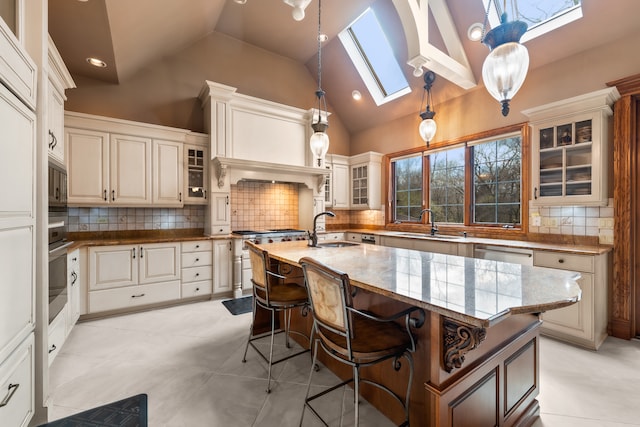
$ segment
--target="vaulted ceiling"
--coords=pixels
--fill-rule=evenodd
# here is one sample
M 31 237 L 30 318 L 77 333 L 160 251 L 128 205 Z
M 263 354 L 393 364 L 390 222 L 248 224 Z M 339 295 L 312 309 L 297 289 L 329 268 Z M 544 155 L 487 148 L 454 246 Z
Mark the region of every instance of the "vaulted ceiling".
M 125 81 L 147 65 L 181 50 L 215 31 L 304 64 L 315 77 L 317 67 L 317 1 L 313 0 L 306 10 L 306 17 L 300 22 L 291 17 L 292 8 L 281 0 L 248 0 L 242 5 L 230 0 L 49 0 L 49 32 L 72 75 L 81 76 L 116 84 Z M 323 50 L 323 86 L 332 110 L 338 114 L 349 131 L 353 132 L 418 111 L 422 95 L 423 80 L 412 75 L 413 68 L 406 64 L 415 54 L 407 39 L 399 10 L 411 1 L 426 7 L 427 0 L 323 0 L 322 5 L 322 30 L 330 37 Z M 412 88 L 411 94 L 381 106 L 376 106 L 336 36 L 368 7 L 372 7 L 381 21 Z M 637 19 L 637 0 L 583 0 L 584 17 L 550 34 L 539 37 L 526 43 L 530 56 L 530 70 L 640 31 L 640 24 Z M 468 60 L 472 79 L 481 87 L 481 66 L 489 50 L 479 43 L 467 40 L 467 29 L 473 22 L 483 22 L 485 12 L 481 0 L 430 0 L 432 12 L 427 15 L 428 43 L 440 51 L 455 56 L 450 43 L 457 33 L 461 50 Z M 435 104 L 464 94 L 466 90 L 444 78 L 437 64 L 427 63 L 439 76 L 433 88 Z M 106 68 L 89 67 L 85 59 L 90 56 L 100 57 L 110 65 Z M 350 94 L 355 88 L 362 92 L 364 98 L 356 105 Z

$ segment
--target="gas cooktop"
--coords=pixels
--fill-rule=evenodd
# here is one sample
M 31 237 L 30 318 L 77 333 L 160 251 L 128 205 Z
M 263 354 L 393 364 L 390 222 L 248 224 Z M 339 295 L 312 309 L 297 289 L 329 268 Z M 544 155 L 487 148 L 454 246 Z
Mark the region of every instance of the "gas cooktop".
M 303 233 L 306 231 L 298 229 L 287 228 L 285 229 L 281 229 L 259 230 L 236 230 L 232 231 L 233 234 L 244 235 L 261 235 L 279 233 Z

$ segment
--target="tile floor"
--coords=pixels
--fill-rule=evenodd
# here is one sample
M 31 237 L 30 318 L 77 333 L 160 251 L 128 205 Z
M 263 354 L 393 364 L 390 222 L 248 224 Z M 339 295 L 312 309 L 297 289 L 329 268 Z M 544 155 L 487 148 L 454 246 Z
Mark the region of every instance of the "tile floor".
M 215 300 L 78 323 L 51 367 L 50 383 L 52 400 L 49 418 L 53 420 L 138 393 L 147 393 L 149 397 L 149 425 L 153 427 L 232 426 L 298 426 L 310 361 L 305 355 L 274 366 L 275 383 L 270 394 L 265 394 L 266 366 L 250 348 L 246 364 L 241 362 L 251 315 L 232 316 L 219 301 Z M 597 353 L 543 338 L 541 348 L 541 416 L 534 427 L 607 427 L 640 426 L 640 340 L 624 341 L 609 337 Z M 336 391 L 319 405 L 333 415 L 331 425 L 339 425 L 341 411 L 336 411 L 341 399 L 344 403 L 343 416 L 345 425 L 351 425 L 353 412 L 349 392 Z M 387 426 L 393 425 L 374 409 L 364 403 L 361 426 Z M 322 369 L 315 378 L 319 386 L 332 384 L 336 377 Z M 307 411 L 304 426 L 320 425 Z

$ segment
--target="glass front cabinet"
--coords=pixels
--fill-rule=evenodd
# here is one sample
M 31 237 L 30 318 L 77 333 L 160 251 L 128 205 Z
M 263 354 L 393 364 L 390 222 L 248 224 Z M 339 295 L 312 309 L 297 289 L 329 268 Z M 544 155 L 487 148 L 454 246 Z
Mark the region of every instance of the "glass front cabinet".
M 208 192 L 208 163 L 209 163 L 207 146 L 204 144 L 207 140 L 207 135 L 202 135 L 196 134 L 188 136 L 188 140 L 184 147 L 185 170 L 185 204 L 207 204 L 209 195 Z
M 611 89 L 590 94 L 523 112 L 532 118 L 532 180 L 531 196 L 533 205 L 543 206 L 566 205 L 603 206 L 607 204 L 608 198 L 609 151 L 611 137 L 609 124 L 612 113 L 611 106 L 615 99 Z

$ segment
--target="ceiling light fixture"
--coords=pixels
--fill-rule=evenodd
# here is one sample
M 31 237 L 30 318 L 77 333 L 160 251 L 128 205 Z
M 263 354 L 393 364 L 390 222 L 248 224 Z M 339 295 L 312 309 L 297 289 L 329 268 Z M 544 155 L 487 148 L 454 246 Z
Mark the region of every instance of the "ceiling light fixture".
M 353 90 L 352 93 L 352 98 L 357 101 L 361 100 L 362 96 L 360 91 L 356 90 Z
M 314 155 L 318 160 L 318 166 L 321 166 L 322 160 L 328 151 L 329 145 L 329 138 L 326 132 L 328 126 L 328 115 L 326 103 L 325 94 L 321 86 L 321 51 L 322 47 L 321 36 L 321 0 L 318 0 L 318 88 L 315 93 L 318 102 L 317 107 L 317 121 L 313 122 L 313 115 L 311 126 L 314 132 L 310 139 L 310 148 Z
M 248 1 L 246 0 L 234 0 L 235 3 L 243 5 L 244 4 Z
M 99 68 L 103 68 L 107 67 L 107 64 L 103 61 L 97 58 L 90 57 L 85 60 L 91 65 Z
M 433 71 L 427 71 L 423 78 L 425 83 L 421 105 L 421 110 L 425 99 L 425 93 L 426 95 L 426 105 L 425 110 L 420 113 L 420 117 L 423 119 L 419 126 L 419 134 L 426 143 L 427 147 L 429 147 L 429 143 L 433 138 L 437 130 L 437 125 L 433 118 L 436 113 L 431 110 L 432 99 L 431 94 L 431 88 L 436 76 Z
M 529 67 L 529 57 L 527 48 L 519 43 L 521 36 L 526 32 L 528 27 L 525 22 L 517 20 L 518 13 L 516 0 L 512 0 L 512 8 L 516 17 L 515 21 L 507 22 L 506 5 L 506 0 L 504 0 L 504 10 L 501 16 L 501 24 L 487 33 L 481 42 L 489 47 L 490 52 L 483 64 L 482 73 L 485 86 L 490 94 L 502 104 L 502 114 L 506 117 L 509 113 L 509 103 L 523 84 Z M 485 26 L 491 3 L 490 0 L 485 18 Z M 495 0 L 494 4 L 498 7 Z
M 287 4 L 293 8 L 292 15 L 293 19 L 297 21 L 302 21 L 305 16 L 305 11 L 306 7 L 310 4 L 311 0 L 282 0 Z
M 484 25 L 481 23 L 477 22 L 472 24 L 471 25 L 468 29 L 467 35 L 468 35 L 469 40 L 474 41 L 480 41 L 482 38 L 484 34 Z

